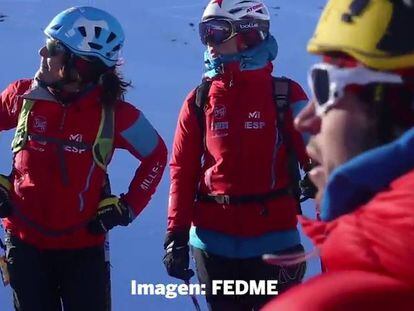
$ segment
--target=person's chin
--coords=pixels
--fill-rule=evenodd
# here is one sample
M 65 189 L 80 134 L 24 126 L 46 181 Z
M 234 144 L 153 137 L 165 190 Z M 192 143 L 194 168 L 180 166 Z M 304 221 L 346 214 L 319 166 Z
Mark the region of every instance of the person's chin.
M 45 74 L 43 68 L 39 68 L 35 75 L 35 79 L 36 78 L 40 80 L 44 80 L 45 76 Z

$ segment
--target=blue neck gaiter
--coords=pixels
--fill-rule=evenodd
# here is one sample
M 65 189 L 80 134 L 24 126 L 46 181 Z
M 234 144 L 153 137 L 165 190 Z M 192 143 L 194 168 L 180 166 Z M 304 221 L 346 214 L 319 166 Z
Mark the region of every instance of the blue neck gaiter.
M 221 73 L 223 69 L 224 64 L 232 62 L 239 62 L 241 71 L 261 69 L 276 58 L 278 51 L 278 45 L 276 40 L 273 36 L 269 35 L 266 39 L 257 46 L 251 49 L 239 53 L 228 55 L 221 55 L 216 58 L 212 57 L 207 49 L 204 54 L 205 70 L 204 77 L 212 78 Z
M 352 159 L 334 170 L 329 178 L 321 204 L 321 216 L 322 220 L 328 221 L 350 212 L 363 204 L 367 203 L 375 194 L 386 189 L 391 182 L 414 168 L 414 129 L 411 129 L 398 139 L 390 143 L 368 151 Z

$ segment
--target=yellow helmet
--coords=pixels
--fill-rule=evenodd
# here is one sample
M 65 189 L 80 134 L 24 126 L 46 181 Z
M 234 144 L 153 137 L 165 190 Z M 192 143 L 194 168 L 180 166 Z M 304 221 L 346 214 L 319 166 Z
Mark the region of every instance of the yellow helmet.
M 308 44 L 307 48 L 310 53 L 321 54 L 332 52 L 342 52 L 351 56 L 366 66 L 380 70 L 393 70 L 414 67 L 414 1 L 410 0 L 330 0 L 323 11 L 314 34 Z

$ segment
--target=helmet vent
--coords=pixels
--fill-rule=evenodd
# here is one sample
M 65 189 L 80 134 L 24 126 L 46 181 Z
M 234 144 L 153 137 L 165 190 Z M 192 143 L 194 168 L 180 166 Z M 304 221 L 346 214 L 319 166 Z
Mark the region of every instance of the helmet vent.
M 112 32 L 111 32 L 106 41 L 106 43 L 110 43 L 112 41 L 116 38 L 116 35 Z
M 52 27 L 51 28 L 56 31 L 60 29 L 61 27 L 62 29 L 62 25 L 58 24 L 56 25 L 55 25 Z
M 91 42 L 89 42 L 88 45 L 92 48 L 97 50 L 101 50 L 103 48 L 102 45 Z
M 78 27 L 79 32 L 80 32 L 83 37 L 86 37 L 86 31 L 85 27 L 81 26 L 82 27 Z
M 121 46 L 120 44 L 116 45 L 112 50 L 114 52 L 120 50 Z
M 96 38 L 100 38 L 99 37 L 101 33 L 102 29 L 101 27 L 94 27 L 95 35 Z
M 243 10 L 242 8 L 234 8 L 236 9 L 229 10 L 230 15 L 231 14 L 234 14 L 239 12 Z

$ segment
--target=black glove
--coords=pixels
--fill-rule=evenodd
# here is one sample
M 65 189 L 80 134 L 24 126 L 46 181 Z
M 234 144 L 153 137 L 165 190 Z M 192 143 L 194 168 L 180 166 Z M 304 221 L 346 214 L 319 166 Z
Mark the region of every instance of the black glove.
M 314 184 L 309 177 L 308 172 L 306 172 L 302 180 L 299 181 L 300 191 L 301 189 L 301 195 L 305 198 L 315 198 L 316 194 L 318 190 L 316 186 Z
M 172 277 L 187 281 L 194 275 L 194 271 L 191 269 L 189 269 L 189 248 L 188 244 L 189 236 L 188 232 L 167 232 L 164 244 L 165 254 L 163 260 L 165 266 L 168 274 Z
M 9 180 L 6 176 L 0 174 L 0 218 L 4 218 L 10 216 L 12 211 L 12 205 L 9 199 L 9 193 L 11 189 L 11 184 Z
M 134 220 L 133 214 L 131 210 L 127 204 L 121 199 L 113 195 L 112 195 L 100 201 L 98 208 L 96 216 L 93 220 L 88 223 L 87 227 L 89 232 L 96 235 L 103 234 L 107 232 L 117 225 L 126 226 Z

